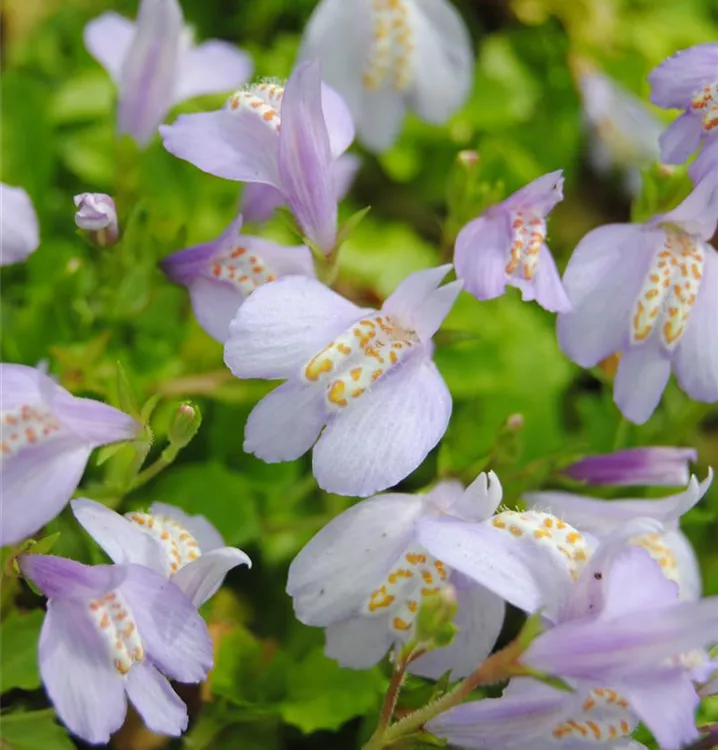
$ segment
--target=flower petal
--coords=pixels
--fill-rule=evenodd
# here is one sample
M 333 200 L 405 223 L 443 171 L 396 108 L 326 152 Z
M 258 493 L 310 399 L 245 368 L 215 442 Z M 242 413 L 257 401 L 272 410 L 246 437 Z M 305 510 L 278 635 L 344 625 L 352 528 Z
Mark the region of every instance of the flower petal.
M 110 558 L 114 563 L 134 563 L 146 566 L 163 575 L 166 568 L 164 556 L 161 547 L 154 538 L 140 530 L 138 526 L 114 511 L 93 500 L 85 499 L 76 499 L 71 502 L 71 508 L 76 519 Z
M 556 559 L 526 537 L 513 537 L 487 524 L 474 524 L 443 518 L 422 518 L 417 524 L 417 539 L 429 552 L 450 567 L 459 571 L 525 612 L 537 612 L 539 608 L 548 619 L 555 619 L 565 596 L 573 584 L 568 567 L 560 565 Z
M 132 609 L 148 657 L 164 674 L 182 682 L 199 682 L 205 679 L 213 661 L 211 640 L 205 623 L 191 602 L 174 583 L 148 568 L 136 565 L 126 565 L 127 577 L 119 589 Z
M 433 363 L 419 355 L 399 369 L 382 379 L 364 396 L 330 421 L 313 449 L 313 470 L 319 486 L 327 492 L 359 496 L 366 496 L 393 486 L 417 468 L 442 437 L 448 425 L 452 407 L 451 396 L 444 381 Z
M 493 299 L 504 294 L 507 280 L 505 271 L 510 240 L 506 215 L 498 213 L 490 216 L 484 215 L 470 222 L 462 229 L 457 237 L 454 254 L 454 261 L 458 278 L 464 281 L 465 289 L 479 300 Z
M 300 622 L 311 625 L 327 625 L 351 616 L 386 576 L 396 561 L 411 544 L 415 522 L 425 511 L 423 502 L 415 496 L 400 494 L 385 494 L 361 501 L 332 520 L 312 538 L 291 563 L 288 576 L 287 593 L 293 598 L 295 613 Z
M 697 236 L 706 241 L 710 240 L 715 232 L 718 221 L 718 181 L 715 175 L 712 175 L 696 184 L 693 190 L 678 206 L 662 216 L 656 217 L 655 221 L 677 223 L 684 231 Z
M 435 124 L 442 124 L 465 102 L 470 92 L 473 79 L 474 60 L 471 39 L 464 21 L 454 6 L 445 0 L 416 0 L 417 12 L 414 17 L 415 22 L 416 68 L 414 75 L 415 84 L 410 91 L 408 99 L 410 105 L 422 119 Z
M 53 381 L 37 368 L 14 364 L 0 363 L 0 411 L 11 411 L 20 409 L 24 405 L 35 404 L 43 401 L 47 381 L 54 386 Z
M 242 196 L 242 212 L 248 222 L 256 222 L 261 223 L 269 220 L 272 216 L 276 208 L 285 205 L 285 197 L 278 189 L 269 185 L 258 183 L 249 183 L 244 186 Z
M 716 68 L 718 64 L 718 43 L 705 43 L 677 52 L 658 66 L 649 74 L 648 79 L 652 88 L 651 99 L 659 107 L 685 109 L 693 98 L 706 83 L 713 83 L 716 79 Z
M 312 278 L 286 277 L 257 289 L 241 307 L 230 327 L 230 335 L 225 348 L 225 362 L 236 377 L 274 379 L 292 377 L 333 339 L 355 322 L 361 315 L 361 309 Z
M 329 625 L 325 630 L 326 642 L 324 652 L 326 656 L 335 660 L 342 666 L 353 669 L 368 669 L 377 664 L 386 654 L 392 644 L 393 640 L 384 618 L 374 618 L 363 616 L 357 616 Z
M 683 670 L 664 670 L 638 681 L 634 681 L 620 685 L 621 693 L 628 701 L 631 708 L 651 731 L 660 747 L 666 750 L 677 750 L 686 747 L 699 736 L 695 723 L 695 711 L 700 701 L 689 677 Z
M 696 185 L 709 175 L 718 173 L 718 138 L 713 138 L 705 144 L 694 161 L 689 167 L 688 171 L 691 178 Z
M 705 259 L 704 264 L 704 275 L 690 320 L 680 340 L 673 360 L 677 380 L 682 389 L 693 399 L 709 403 L 718 401 L 718 254 L 709 246 L 704 246 Z
M 0 266 L 23 261 L 40 245 L 38 220 L 31 199 L 23 189 L 18 187 L 12 187 L 0 182 L 0 203 L 2 210 L 0 217 L 0 233 L 2 240 L 0 247 Z
M 128 697 L 139 713 L 148 729 L 152 732 L 172 736 L 180 736 L 187 727 L 188 719 L 186 706 L 174 691 L 166 678 L 159 673 L 152 665 L 145 662 L 133 666 L 128 673 L 125 683 L 125 687 Z
M 124 566 L 106 565 L 88 566 L 73 560 L 54 556 L 25 554 L 18 558 L 19 567 L 24 576 L 32 580 L 36 587 L 42 591 L 48 598 L 87 600 L 102 596 L 118 587 L 126 578 L 127 570 Z
M 356 154 L 350 153 L 346 153 L 335 159 L 332 165 L 332 173 L 334 189 L 337 200 L 340 201 L 348 194 L 357 173 L 361 166 L 361 160 Z
M 92 744 L 103 744 L 109 742 L 110 736 L 122 726 L 126 713 L 125 692 L 121 675 L 115 670 L 106 648 L 90 621 L 88 612 L 82 603 L 51 599 L 47 606 L 47 612 L 40 636 L 38 660 L 43 683 L 58 716 L 73 734 Z
M 197 96 L 225 92 L 239 87 L 250 79 L 254 65 L 249 54 L 229 43 L 219 40 L 210 40 L 196 47 L 192 47 L 181 55 L 174 92 L 173 103 L 179 103 Z
M 35 533 L 59 514 L 70 499 L 81 479 L 91 451 L 89 447 L 80 443 L 73 437 L 59 437 L 50 441 L 28 446 L 16 454 L 3 458 L 0 473 L 2 484 L 0 545 L 16 544 Z
M 487 473 L 482 472 L 477 477 L 462 493 L 458 499 L 447 509 L 450 514 L 467 521 L 484 521 L 492 516 L 502 501 L 502 487 L 498 477 L 492 470 Z
M 293 275 L 301 275 L 315 278 L 314 264 L 310 249 L 304 245 L 285 246 L 269 240 L 248 235 L 243 235 L 243 240 L 246 244 L 249 251 L 257 254 L 264 259 L 278 276 Z
M 322 82 L 321 89 L 321 107 L 328 134 L 331 155 L 335 161 L 348 150 L 355 137 L 355 129 L 351 113 L 344 99 L 339 92 Z
M 278 387 L 259 402 L 249 415 L 245 428 L 244 450 L 269 463 L 295 460 L 312 448 L 327 418 L 323 390 L 313 385 L 288 381 Z
M 54 415 L 80 439 L 93 447 L 134 439 L 142 431 L 142 425 L 131 416 L 113 407 L 92 399 L 74 397 L 62 388 L 56 386 L 50 406 Z
M 667 129 L 660 135 L 659 141 L 661 152 L 661 161 L 666 164 L 683 164 L 698 147 L 703 133 L 702 121 L 693 112 L 686 112 L 669 125 Z
M 220 110 L 179 116 L 172 125 L 164 125 L 159 128 L 165 148 L 176 157 L 186 160 L 205 172 L 228 179 L 244 182 L 257 182 L 277 187 L 281 186 L 277 161 L 279 138 L 277 132 L 268 127 L 249 110 L 244 109 L 234 112 L 227 109 Z
M 454 621 L 459 631 L 449 646 L 429 652 L 411 664 L 409 671 L 414 674 L 437 680 L 450 669 L 452 679 L 458 679 L 466 676 L 476 669 L 491 652 L 501 631 L 504 622 L 505 604 L 503 599 L 487 589 L 465 578 L 459 573 L 453 572 L 450 579 L 455 586 L 458 609 Z
M 553 729 L 569 717 L 580 707 L 583 696 L 560 691 L 526 678 L 515 678 L 501 698 L 468 702 L 441 714 L 427 722 L 427 729 L 439 737 L 446 739 L 453 745 L 478 750 L 501 750 L 505 748 L 542 749 L 541 737 L 550 734 Z M 562 747 L 554 742 L 553 746 Z
M 140 5 L 136 25 L 136 30 L 122 67 L 119 86 L 118 133 L 129 133 L 142 147 L 148 143 L 172 105 L 180 38 L 183 30 L 182 12 L 177 0 L 143 0 Z
M 124 17 L 114 12 L 107 12 L 94 19 L 86 25 L 83 34 L 84 43 L 88 51 L 105 69 L 116 83 L 120 82 L 123 65 L 127 58 L 136 28 L 136 24 Z
M 327 128 L 322 107 L 321 73 L 318 63 L 304 63 L 297 68 L 289 80 L 285 89 L 281 111 L 281 132 L 279 140 L 279 168 L 281 179 L 281 189 L 291 210 L 305 234 L 314 245 L 327 254 L 335 249 L 337 226 L 337 205 L 331 173 L 332 156 Z
M 552 255 L 545 242 L 541 247 L 534 285 L 534 296 L 537 302 L 546 310 L 557 313 L 565 313 L 571 311 L 571 304 L 563 285 Z M 523 299 L 528 299 L 525 295 Z
M 441 266 L 414 272 L 401 281 L 384 303 L 382 310 L 398 320 L 402 327 L 417 332 L 422 342 L 427 343 L 438 329 L 452 306 L 461 288 L 461 284 L 454 282 L 439 288 L 441 282 L 451 269 L 450 263 Z
M 380 153 L 390 148 L 398 138 L 406 111 L 406 106 L 403 96 L 390 87 L 373 91 L 363 91 L 361 97 L 361 108 L 359 114 L 354 113 L 358 137 L 362 144 L 371 152 Z
M 624 416 L 635 424 L 643 424 L 648 420 L 658 405 L 670 375 L 671 362 L 659 345 L 652 342 L 630 348 L 620 359 L 614 383 L 614 400 Z
M 546 174 L 532 181 L 514 193 L 505 200 L 504 204 L 514 210 L 529 209 L 533 212 L 537 212 L 544 216 L 551 212 L 558 202 L 563 201 L 563 189 L 564 183 L 563 170 L 557 170 Z
M 660 230 L 649 231 L 638 225 L 615 224 L 601 227 L 588 233 L 575 249 L 564 274 L 563 283 L 573 309 L 558 316 L 557 329 L 560 346 L 571 359 L 583 367 L 592 367 L 626 346 L 629 338 L 631 312 L 653 257 L 654 249 L 663 244 L 666 235 Z
M 199 558 L 183 566 L 172 578 L 173 582 L 192 602 L 195 607 L 200 607 L 215 594 L 222 584 L 228 571 L 242 564 L 251 567 L 251 560 L 246 554 L 237 548 L 229 547 L 222 547 L 202 554 Z
M 245 298 L 239 288 L 227 282 L 200 276 L 190 282 L 188 288 L 193 310 L 197 321 L 204 331 L 217 341 L 224 344 L 228 339 L 230 325 Z
M 190 515 L 178 507 L 160 502 L 154 502 L 151 506 L 148 513 L 165 516 L 176 521 L 192 534 L 199 546 L 202 554 L 224 547 L 224 539 L 218 530 L 202 515 Z

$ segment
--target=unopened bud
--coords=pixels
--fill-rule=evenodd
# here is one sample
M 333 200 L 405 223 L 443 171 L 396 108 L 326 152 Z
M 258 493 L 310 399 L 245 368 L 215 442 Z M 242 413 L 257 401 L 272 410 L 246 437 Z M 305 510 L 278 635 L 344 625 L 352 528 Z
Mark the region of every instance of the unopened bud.
M 437 647 L 445 647 L 452 641 L 458 630 L 453 621 L 457 610 L 456 594 L 452 585 L 441 588 L 436 595 L 424 597 L 416 619 L 416 637 L 419 642 L 432 643 Z
M 506 429 L 515 432 L 521 430 L 524 426 L 524 418 L 522 414 L 518 413 L 509 416 L 506 422 Z
M 176 411 L 170 427 L 168 436 L 171 444 L 176 447 L 180 448 L 186 446 L 194 437 L 198 431 L 201 424 L 202 419 L 200 411 L 197 407 L 185 402 Z
M 476 150 L 467 150 L 469 149 L 460 151 L 457 155 L 457 161 L 459 165 L 472 170 L 478 163 L 481 158 Z
M 115 204 L 112 198 L 106 194 L 94 193 L 85 193 L 74 196 L 74 203 L 77 209 L 75 216 L 75 222 L 78 227 L 88 232 L 93 243 L 101 247 L 106 247 L 116 244 L 119 238 L 119 228 Z

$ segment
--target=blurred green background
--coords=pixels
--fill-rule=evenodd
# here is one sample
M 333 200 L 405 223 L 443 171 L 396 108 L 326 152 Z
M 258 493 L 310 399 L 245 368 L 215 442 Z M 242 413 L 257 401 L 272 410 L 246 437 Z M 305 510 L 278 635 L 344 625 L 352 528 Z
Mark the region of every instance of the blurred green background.
M 164 152 L 157 138 L 143 154 L 115 140 L 115 89 L 106 73 L 83 48 L 82 29 L 92 17 L 111 9 L 134 18 L 135 0 L 6 0 L 2 12 L 2 181 L 26 188 L 41 219 L 41 248 L 26 262 L 2 270 L 2 360 L 34 365 L 43 359 L 69 390 L 118 404 L 117 361 L 121 362 L 139 404 L 160 395 L 151 423 L 156 438 L 149 461 L 161 452 L 173 412 L 184 399 L 199 405 L 204 418 L 200 433 L 169 470 L 122 500 L 122 510 L 161 500 L 207 516 L 225 536 L 252 556 L 254 568 L 236 570 L 205 612 L 217 647 L 217 665 L 208 685 L 183 690 L 192 718 L 187 738 L 173 742 L 149 735 L 132 715 L 113 745 L 134 750 L 169 747 L 283 750 L 356 748 L 371 731 L 387 678 L 384 666 L 365 672 L 344 671 L 322 655 L 322 632 L 298 624 L 284 590 L 288 563 L 313 533 L 353 501 L 316 490 L 308 460 L 269 466 L 242 452 L 244 419 L 268 385 L 234 380 L 222 365 L 222 348 L 194 322 L 186 291 L 167 282 L 157 267 L 158 259 L 177 249 L 216 237 L 236 214 L 239 186 L 208 175 Z M 583 233 L 604 222 L 629 220 L 632 205 L 620 172 L 597 175 L 590 164 L 580 99 L 570 62 L 586 60 L 647 101 L 647 73 L 674 50 L 718 38 L 718 4 L 711 0 L 456 0 L 477 45 L 476 83 L 470 101 L 441 129 L 409 117 L 398 144 L 379 158 L 360 151 L 364 165 L 341 211 L 345 217 L 369 204 L 372 210 L 342 251 L 337 289 L 353 299 L 376 304 L 408 273 L 450 257 L 456 229 L 480 211 L 487 191 L 499 197 L 550 170 L 565 169 L 565 198 L 549 220 L 549 243 L 561 269 Z M 399 489 L 416 491 L 442 475 L 471 479 L 481 468 L 493 468 L 503 481 L 506 504 L 515 504 L 524 489 L 556 485 L 551 471 L 578 455 L 643 444 L 690 445 L 700 450 L 699 476 L 718 461 L 718 409 L 690 402 L 672 382 L 652 419 L 640 429 L 624 422 L 611 400 L 610 373 L 581 371 L 559 352 L 553 317 L 509 288 L 506 296 L 485 304 L 463 294 L 438 337 L 437 361 L 455 397 L 454 416 L 444 441 Z M 43 603 L 6 570 L 2 589 L 1 677 L 3 750 L 64 750 L 76 745 L 54 721 L 40 685 L 35 656 Z M 287 77 L 314 0 L 183 0 L 184 14 L 199 39 L 224 37 L 253 55 L 258 76 Z M 74 228 L 72 195 L 87 191 L 116 195 L 125 237 L 116 248 L 97 250 Z M 718 593 L 717 489 L 684 522 L 701 558 L 707 593 Z M 52 552 L 97 563 L 103 558 L 66 512 L 46 529 L 62 533 Z M 129 459 L 120 452 L 101 465 L 91 462 L 85 486 L 121 474 Z M 455 162 L 461 149 L 477 149 L 481 162 L 469 176 Z M 278 219 L 254 232 L 291 243 L 292 236 Z M 172 113 L 217 108 L 224 97 L 209 97 L 184 104 Z M 430 695 L 426 684 L 413 679 L 406 699 L 417 703 Z M 512 433 L 503 427 L 512 414 L 523 414 L 524 428 Z M 668 178 L 656 171 L 651 180 L 671 179 L 685 191 L 680 172 Z M 667 123 L 671 115 L 654 110 Z

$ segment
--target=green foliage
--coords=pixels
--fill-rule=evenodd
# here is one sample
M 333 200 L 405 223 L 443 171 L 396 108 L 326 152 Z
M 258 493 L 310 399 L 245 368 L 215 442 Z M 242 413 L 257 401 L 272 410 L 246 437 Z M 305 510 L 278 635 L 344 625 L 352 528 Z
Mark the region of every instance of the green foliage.
M 1 744 L 4 750 L 73 750 L 74 745 L 63 728 L 55 723 L 54 712 L 50 710 L 4 714 L 0 718 L 0 732 L 2 736 Z

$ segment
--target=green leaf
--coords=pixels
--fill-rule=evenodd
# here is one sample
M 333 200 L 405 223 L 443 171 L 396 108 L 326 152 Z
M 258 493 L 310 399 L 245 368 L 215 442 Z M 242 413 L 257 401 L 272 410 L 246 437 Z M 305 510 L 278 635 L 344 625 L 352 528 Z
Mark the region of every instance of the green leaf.
M 189 513 L 204 515 L 221 533 L 228 545 L 240 545 L 257 538 L 261 534 L 255 498 L 250 485 L 243 476 L 216 462 L 198 464 L 187 464 L 173 468 L 159 478 L 152 488 L 152 499 L 175 505 Z
M 2 714 L 2 739 L 0 746 L 4 750 L 75 750 L 75 746 L 63 728 L 55 722 L 55 715 L 53 709 L 25 713 Z
M 3 621 L 0 631 L 0 694 L 17 687 L 26 691 L 37 689 L 41 683 L 37 660 L 37 651 L 40 631 L 44 618 L 44 612 L 38 609 L 25 614 L 13 610 Z
M 359 671 L 344 669 L 323 655 L 321 651 L 317 650 L 310 653 L 290 674 L 288 695 L 281 707 L 281 713 L 284 720 L 307 733 L 322 729 L 335 730 L 352 718 L 378 708 L 385 681 L 377 670 Z

